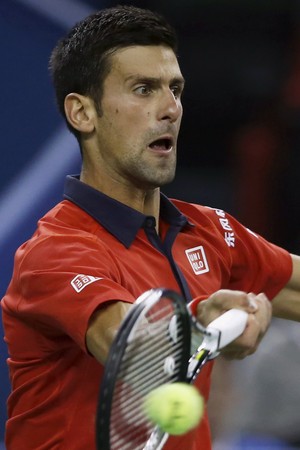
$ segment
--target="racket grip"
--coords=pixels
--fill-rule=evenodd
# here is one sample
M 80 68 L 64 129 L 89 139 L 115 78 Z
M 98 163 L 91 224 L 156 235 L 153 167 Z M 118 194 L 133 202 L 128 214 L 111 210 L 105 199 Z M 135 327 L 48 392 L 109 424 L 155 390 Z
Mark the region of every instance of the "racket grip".
M 218 350 L 221 349 L 237 338 L 242 334 L 246 327 L 248 315 L 245 311 L 238 309 L 232 309 L 227 311 L 209 324 L 206 329 L 214 334 L 216 331 L 221 333 L 220 334 L 218 346 Z

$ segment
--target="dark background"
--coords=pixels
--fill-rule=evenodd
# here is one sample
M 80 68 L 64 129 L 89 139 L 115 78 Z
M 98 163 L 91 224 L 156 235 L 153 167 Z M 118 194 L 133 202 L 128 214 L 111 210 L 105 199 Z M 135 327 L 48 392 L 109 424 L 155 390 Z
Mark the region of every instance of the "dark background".
M 37 219 L 61 198 L 65 174 L 78 171 L 80 160 L 75 139 L 68 134 L 56 109 L 47 67 L 49 55 L 56 42 L 71 25 L 88 13 L 106 6 L 129 3 L 159 11 L 165 15 L 179 32 L 179 59 L 183 73 L 187 81 L 184 97 L 184 116 L 179 144 L 178 179 L 164 191 L 169 195 L 225 209 L 235 215 L 247 226 L 291 251 L 300 253 L 300 208 L 298 204 L 299 185 L 300 49 L 300 0 L 294 0 L 157 0 L 129 2 L 53 0 L 0 0 L 1 94 L 0 213 L 0 246 L 1 262 L 0 297 L 4 294 L 11 275 L 14 250 L 33 233 Z M 1 357 L 0 366 L 1 388 L 0 423 L 0 442 L 4 435 L 5 403 L 9 390 L 5 359 L 7 350 L 2 339 L 0 345 Z

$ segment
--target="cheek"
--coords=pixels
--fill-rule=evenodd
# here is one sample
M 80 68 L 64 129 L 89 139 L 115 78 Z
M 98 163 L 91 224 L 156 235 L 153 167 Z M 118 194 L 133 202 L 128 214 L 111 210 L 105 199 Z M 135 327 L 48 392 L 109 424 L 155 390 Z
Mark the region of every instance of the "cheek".
M 114 135 L 119 137 L 123 136 L 126 141 L 131 134 L 132 138 L 137 133 L 142 133 L 144 128 L 149 126 L 151 114 L 151 110 L 149 109 L 141 108 L 141 105 L 137 105 L 131 101 L 131 103 L 128 99 L 124 99 L 120 104 L 120 100 L 114 104 L 106 105 L 103 108 L 105 121 L 108 129 Z

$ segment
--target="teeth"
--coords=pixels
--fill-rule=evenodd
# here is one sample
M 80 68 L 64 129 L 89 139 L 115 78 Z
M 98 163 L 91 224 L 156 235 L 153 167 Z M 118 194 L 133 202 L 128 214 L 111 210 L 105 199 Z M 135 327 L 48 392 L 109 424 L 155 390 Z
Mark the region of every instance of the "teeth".
M 159 139 L 150 144 L 151 149 L 152 148 L 162 148 L 166 150 L 170 148 L 171 146 L 171 141 L 168 139 Z

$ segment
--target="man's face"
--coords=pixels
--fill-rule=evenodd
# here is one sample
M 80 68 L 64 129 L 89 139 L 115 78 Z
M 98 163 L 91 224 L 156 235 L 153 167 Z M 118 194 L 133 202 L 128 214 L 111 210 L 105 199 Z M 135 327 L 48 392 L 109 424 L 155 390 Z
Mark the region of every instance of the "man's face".
M 174 178 L 176 165 L 176 153 L 177 139 L 182 116 L 181 94 L 184 82 L 175 54 L 170 48 L 163 46 L 133 46 L 117 50 L 111 57 L 112 67 L 104 82 L 101 104 L 102 115 L 98 117 L 96 126 L 97 140 L 97 150 L 101 167 L 105 167 L 106 173 L 116 181 L 124 184 L 142 189 L 152 189 L 170 182 Z

